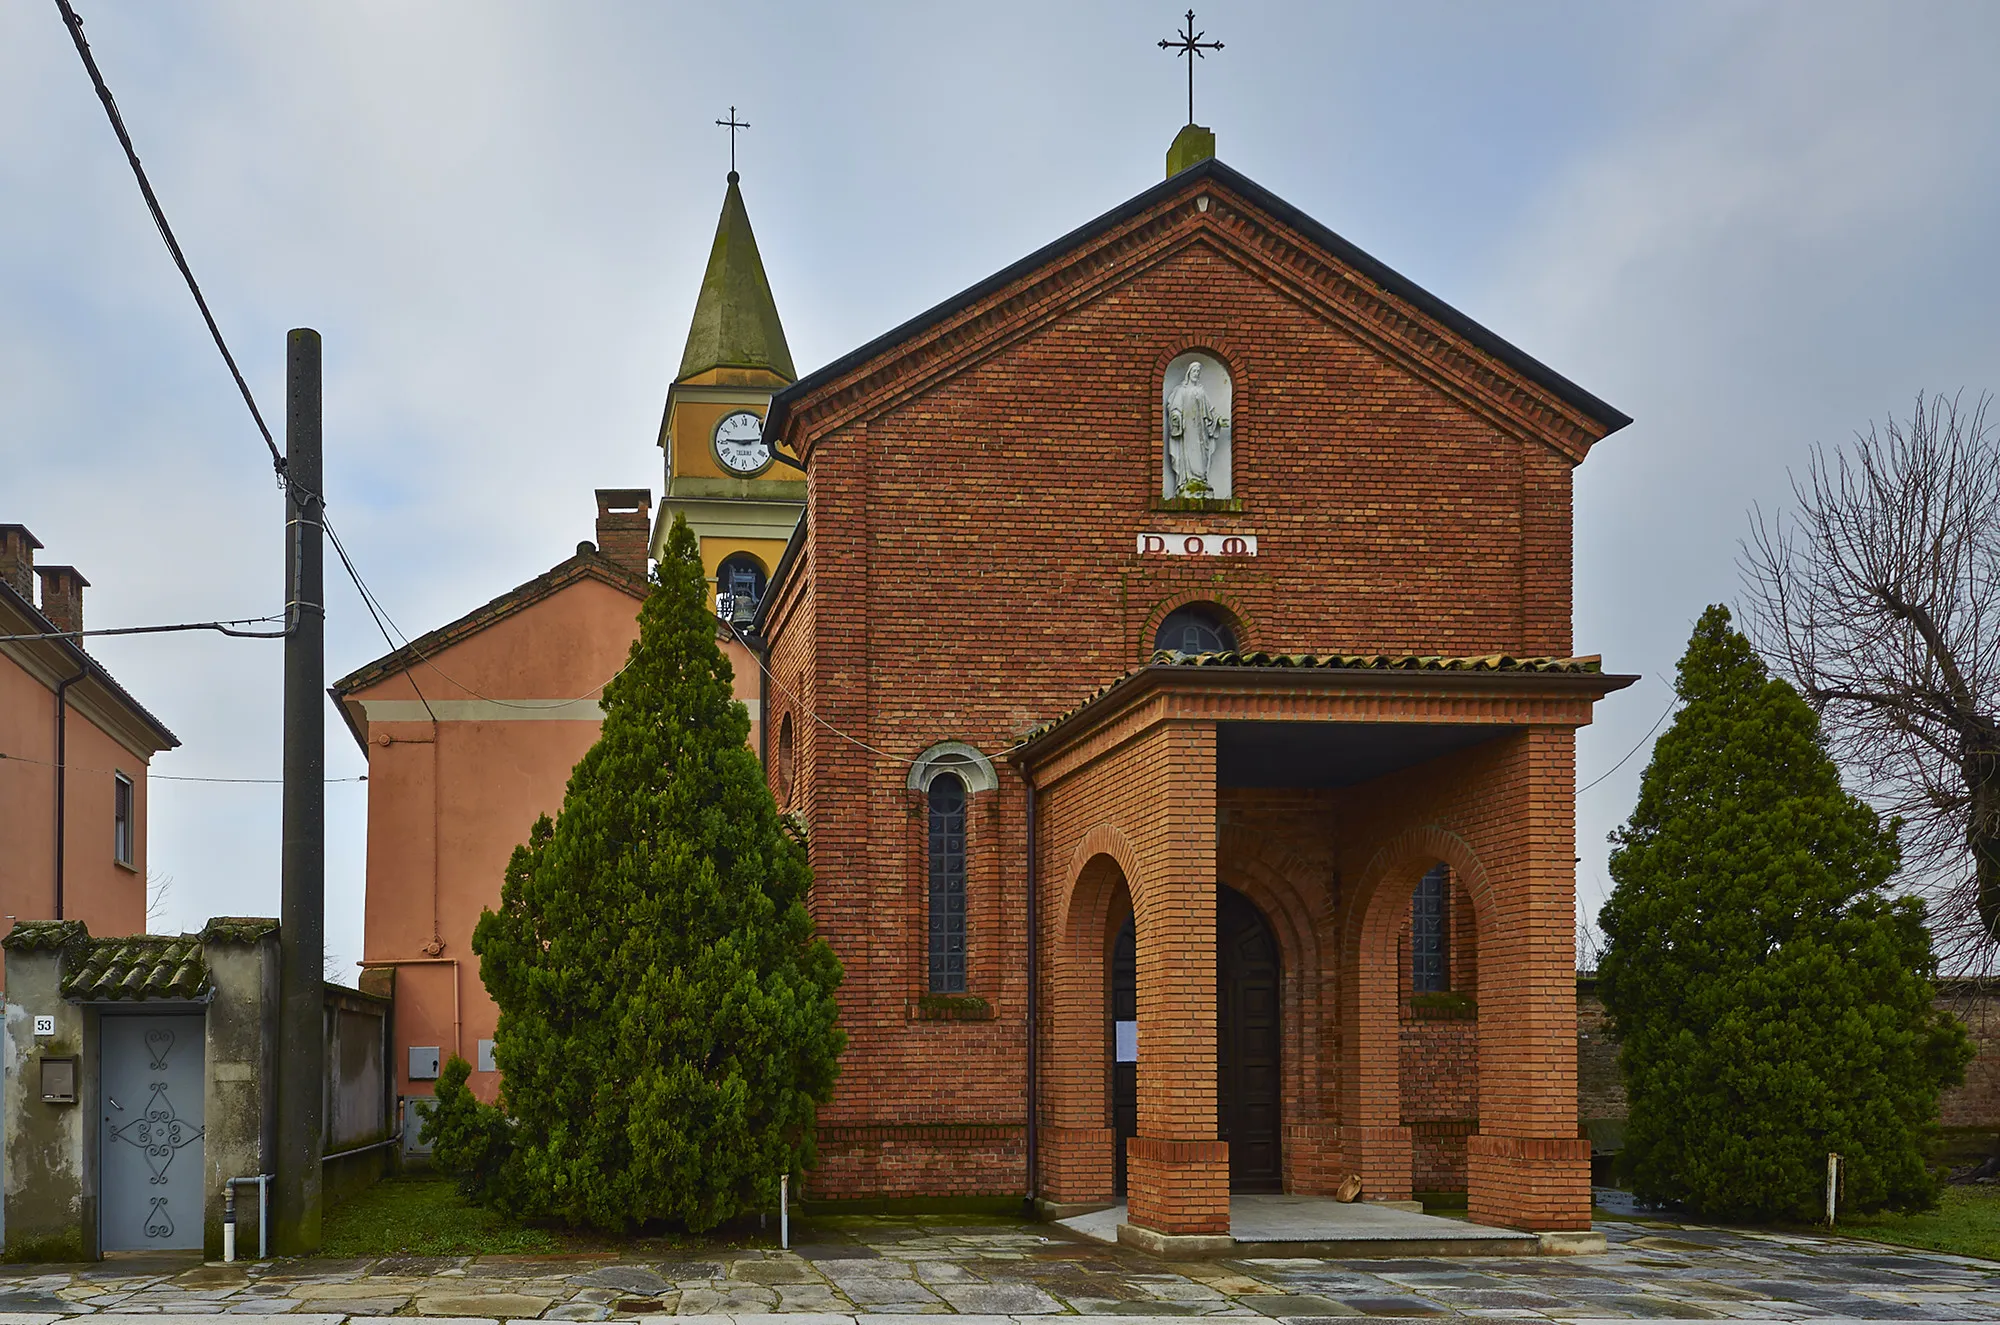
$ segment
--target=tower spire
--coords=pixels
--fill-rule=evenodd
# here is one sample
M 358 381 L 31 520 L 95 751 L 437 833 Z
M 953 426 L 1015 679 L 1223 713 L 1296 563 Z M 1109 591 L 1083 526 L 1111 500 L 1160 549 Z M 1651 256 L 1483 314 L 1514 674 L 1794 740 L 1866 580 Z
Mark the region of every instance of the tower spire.
M 741 194 L 738 173 L 730 170 L 724 201 L 677 380 L 683 381 L 718 368 L 763 369 L 791 382 L 797 375 Z

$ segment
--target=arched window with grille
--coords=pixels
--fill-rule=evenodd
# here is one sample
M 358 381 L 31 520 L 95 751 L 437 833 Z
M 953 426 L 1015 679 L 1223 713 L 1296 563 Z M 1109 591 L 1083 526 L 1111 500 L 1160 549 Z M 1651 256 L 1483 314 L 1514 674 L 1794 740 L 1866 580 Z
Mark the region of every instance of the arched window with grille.
M 1236 651 L 1238 642 L 1223 612 L 1211 604 L 1193 603 L 1176 609 L 1164 618 L 1157 629 L 1154 644 L 1155 649 L 1191 655 L 1195 654 Z
M 1449 866 L 1440 863 L 1425 874 L 1412 894 L 1411 931 L 1412 993 L 1441 993 L 1450 991 L 1450 914 L 1449 901 L 1451 874 Z
M 966 834 L 967 785 L 956 773 L 944 773 L 931 778 L 928 789 L 928 907 L 929 989 L 931 993 L 953 994 L 966 992 L 966 887 L 967 865 Z

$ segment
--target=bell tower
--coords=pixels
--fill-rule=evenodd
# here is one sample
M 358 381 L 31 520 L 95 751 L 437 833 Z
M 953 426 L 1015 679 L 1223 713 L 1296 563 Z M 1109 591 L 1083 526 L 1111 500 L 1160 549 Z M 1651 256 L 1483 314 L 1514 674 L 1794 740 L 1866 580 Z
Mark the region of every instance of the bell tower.
M 740 190 L 740 175 L 732 168 L 679 371 L 668 391 L 658 443 L 665 455 L 666 487 L 649 550 L 657 559 L 676 514 L 684 514 L 700 540 L 701 558 L 714 592 L 756 601 L 761 595 L 803 509 L 806 493 L 804 473 L 764 442 L 761 427 L 772 396 L 797 376 Z

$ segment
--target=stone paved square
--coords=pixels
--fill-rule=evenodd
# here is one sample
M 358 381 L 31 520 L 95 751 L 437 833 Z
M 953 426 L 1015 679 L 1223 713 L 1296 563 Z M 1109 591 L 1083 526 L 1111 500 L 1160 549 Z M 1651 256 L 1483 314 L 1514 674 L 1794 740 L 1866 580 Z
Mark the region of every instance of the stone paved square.
M 698 1260 L 663 1261 L 654 1256 L 309 1258 L 219 1265 L 147 1263 L 147 1273 L 122 1272 L 115 1262 L 75 1267 L 0 1267 L 0 1325 L 49 1325 L 83 1316 L 145 1316 L 155 1325 L 222 1314 L 283 1315 L 298 1325 L 362 1325 L 421 1317 L 430 1325 L 535 1318 L 572 1321 L 674 1319 L 692 1325 L 880 1325 L 918 1315 L 951 1315 L 971 1325 L 1025 1325 L 1068 1314 L 1117 1318 L 1124 1325 L 1227 1316 L 1304 1325 L 1369 1317 L 1387 1320 L 1478 1318 L 1497 1321 L 1722 1320 L 2000 1321 L 2000 1263 L 1844 1239 L 1629 1221 L 1602 1222 L 1609 1250 L 1582 1256 L 1331 1259 L 1253 1256 L 1173 1263 L 1034 1224 L 959 1224 L 940 1218 L 820 1220 L 798 1249 L 730 1248 Z

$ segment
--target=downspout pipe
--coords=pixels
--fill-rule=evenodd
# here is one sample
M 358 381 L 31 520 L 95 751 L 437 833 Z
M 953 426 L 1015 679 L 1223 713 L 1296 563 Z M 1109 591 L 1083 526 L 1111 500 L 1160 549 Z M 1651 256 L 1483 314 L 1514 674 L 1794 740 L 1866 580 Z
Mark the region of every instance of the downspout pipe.
M 67 767 L 66 738 L 67 693 L 70 687 L 88 676 L 89 670 L 87 664 L 80 666 L 76 675 L 58 682 L 55 691 L 56 722 L 55 735 L 55 758 L 56 770 L 54 824 L 54 893 L 53 916 L 58 921 L 65 919 L 65 864 Z
M 1036 832 L 1037 794 L 1032 774 L 1024 767 L 1023 774 L 1026 791 L 1026 848 L 1025 887 L 1027 910 L 1027 1034 L 1026 1057 L 1027 1094 L 1026 1135 L 1027 1201 L 1032 1209 L 1039 1196 L 1038 1171 L 1038 1079 L 1039 1059 L 1038 910 Z

